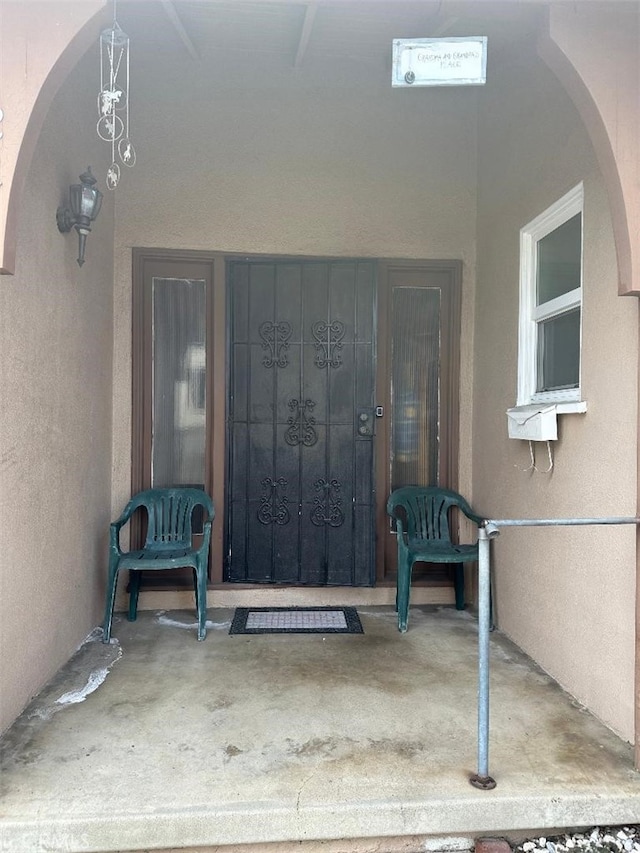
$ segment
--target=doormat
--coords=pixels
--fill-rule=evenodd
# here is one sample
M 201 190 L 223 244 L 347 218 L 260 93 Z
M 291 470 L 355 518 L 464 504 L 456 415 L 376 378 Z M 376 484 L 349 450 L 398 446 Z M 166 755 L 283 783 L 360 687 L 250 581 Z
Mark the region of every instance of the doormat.
M 335 633 L 358 634 L 364 633 L 356 608 L 352 607 L 275 607 L 273 608 L 237 608 L 228 634 L 311 633 Z

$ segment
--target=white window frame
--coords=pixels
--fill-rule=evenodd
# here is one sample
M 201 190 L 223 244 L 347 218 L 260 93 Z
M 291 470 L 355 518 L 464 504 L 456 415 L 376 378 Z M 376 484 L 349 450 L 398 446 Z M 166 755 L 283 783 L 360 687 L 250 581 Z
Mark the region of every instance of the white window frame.
M 583 184 L 581 183 L 520 230 L 520 283 L 517 405 L 577 403 L 581 401 L 582 305 L 583 259 L 583 247 L 581 253 L 580 287 L 536 307 L 537 269 L 537 245 L 540 240 L 578 214 L 582 215 L 582 235 L 584 230 L 584 195 Z M 580 361 L 579 386 L 575 388 L 541 392 L 537 392 L 538 364 L 538 329 L 541 322 L 560 315 L 576 308 L 581 308 Z M 567 406 L 567 411 L 582 410 Z

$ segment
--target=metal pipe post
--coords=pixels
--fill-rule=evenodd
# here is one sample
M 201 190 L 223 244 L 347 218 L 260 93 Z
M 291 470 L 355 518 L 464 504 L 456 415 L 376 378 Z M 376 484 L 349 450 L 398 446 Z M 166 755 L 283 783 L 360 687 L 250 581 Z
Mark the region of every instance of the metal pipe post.
M 482 790 L 489 790 L 496 787 L 496 781 L 488 774 L 489 718 L 489 646 L 491 602 L 490 597 L 490 540 L 486 528 L 482 525 L 479 530 L 478 593 L 478 756 L 478 772 L 469 779 L 473 786 Z
M 490 558 L 490 539 L 498 535 L 501 527 L 565 526 L 640 524 L 640 517 L 599 517 L 599 518 L 503 519 L 485 519 L 479 528 L 478 593 L 479 602 L 478 627 L 478 772 L 470 778 L 470 782 L 474 787 L 484 790 L 496 788 L 496 782 L 488 773 L 489 721 L 489 639 L 491 616 Z

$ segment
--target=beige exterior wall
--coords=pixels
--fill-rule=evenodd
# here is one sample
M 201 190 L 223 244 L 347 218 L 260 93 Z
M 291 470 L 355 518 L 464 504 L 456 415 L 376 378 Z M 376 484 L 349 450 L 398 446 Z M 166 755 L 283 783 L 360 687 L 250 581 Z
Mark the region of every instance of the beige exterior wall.
M 636 507 L 637 403 L 637 300 L 618 297 L 616 257 L 606 195 L 590 144 L 574 108 L 552 75 L 523 51 L 481 95 L 479 114 L 478 270 L 474 394 L 474 503 L 479 511 L 500 518 L 545 517 L 634 516 Z M 579 700 L 626 739 L 633 740 L 635 528 L 506 529 L 493 545 L 498 626 Z M 516 403 L 519 264 L 519 230 L 582 180 L 585 186 L 582 387 L 589 408 L 586 414 L 559 417 L 559 440 L 553 444 L 554 468 L 550 474 L 523 471 L 530 465 L 528 443 L 507 438 L 506 409 Z M 541 469 L 547 468 L 546 444 L 540 444 L 537 457 Z
M 299 77 L 292 71 L 249 75 L 242 81 L 223 72 L 204 79 L 193 62 L 176 67 L 146 63 L 137 70 L 136 103 L 147 104 L 162 91 L 166 109 L 139 108 L 136 114 L 136 140 L 139 156 L 135 169 L 125 174 L 117 195 L 114 381 L 114 511 L 118 511 L 130 494 L 131 374 L 131 246 L 295 255 L 395 258 L 458 258 L 464 261 L 462 359 L 461 488 L 471 490 L 471 393 L 475 251 L 476 160 L 476 93 L 468 90 L 392 92 L 387 80 L 357 80 L 322 69 L 319 79 L 330 83 L 314 85 L 313 70 Z M 171 115 L 171 134 L 167 134 L 166 115 Z M 225 388 L 217 389 L 224 401 Z
M 77 119 L 95 110 L 94 92 L 85 90 L 86 68 L 80 67 L 53 103 L 32 163 L 20 212 L 16 274 L 0 278 L 0 444 L 2 448 L 2 471 L 0 477 L 0 732 L 68 658 L 99 620 L 102 607 L 111 488 L 111 397 L 113 242 L 113 199 L 107 198 L 87 244 L 87 261 L 81 271 L 75 262 L 78 246 L 77 234 L 59 235 L 55 220 L 56 207 L 68 199 L 68 188 L 90 162 L 103 187 L 106 145 L 95 142 L 86 123 Z M 6 116 L 4 131 L 9 132 L 10 116 Z

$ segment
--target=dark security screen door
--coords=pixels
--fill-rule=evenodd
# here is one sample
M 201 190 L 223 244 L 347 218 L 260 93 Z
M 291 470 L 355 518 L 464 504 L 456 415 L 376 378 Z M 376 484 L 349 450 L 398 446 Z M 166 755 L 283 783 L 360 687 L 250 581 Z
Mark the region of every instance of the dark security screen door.
M 229 470 L 226 580 L 238 582 L 322 585 L 373 585 L 375 573 L 374 536 L 375 497 L 373 480 L 375 264 L 367 261 L 232 261 L 228 267 L 230 321 Z

